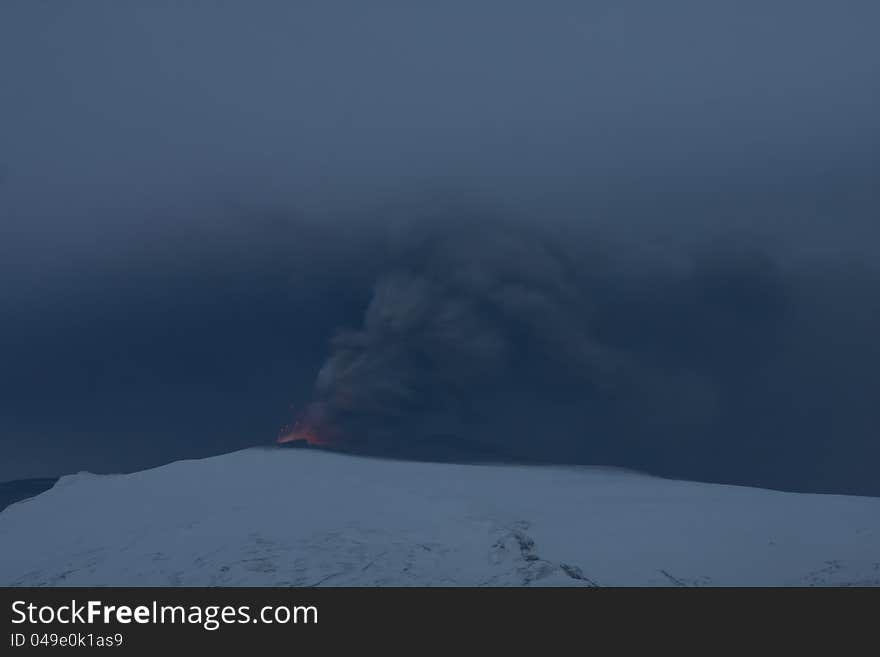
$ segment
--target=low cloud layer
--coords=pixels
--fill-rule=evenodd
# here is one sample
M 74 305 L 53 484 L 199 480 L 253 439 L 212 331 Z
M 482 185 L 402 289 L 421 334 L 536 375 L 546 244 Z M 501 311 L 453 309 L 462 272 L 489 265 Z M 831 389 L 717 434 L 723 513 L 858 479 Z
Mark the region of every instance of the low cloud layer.
M 116 472 L 271 442 L 294 412 L 332 438 L 336 449 L 410 458 L 616 464 L 668 475 L 795 489 L 878 493 L 880 281 L 880 222 L 877 3 L 773 0 L 756 7 L 692 1 L 618 3 L 388 3 L 336 2 L 88 3 L 88 7 L 9 0 L 0 3 L 0 145 L 0 480 L 91 470 Z
M 8 478 L 84 469 L 115 471 L 269 442 L 292 413 L 336 449 L 398 458 L 611 464 L 672 476 L 783 488 L 878 494 L 873 464 L 880 456 L 875 390 L 880 389 L 880 275 L 871 265 L 816 255 L 794 257 L 760 239 L 707 234 L 686 246 L 649 245 L 631 237 L 529 213 L 512 214 L 467 201 L 450 203 L 429 198 L 413 207 L 313 222 L 289 213 L 247 213 L 249 231 L 217 242 L 194 237 L 147 250 L 38 295 L 5 298 L 12 311 L 2 330 L 5 345 L 2 428 Z

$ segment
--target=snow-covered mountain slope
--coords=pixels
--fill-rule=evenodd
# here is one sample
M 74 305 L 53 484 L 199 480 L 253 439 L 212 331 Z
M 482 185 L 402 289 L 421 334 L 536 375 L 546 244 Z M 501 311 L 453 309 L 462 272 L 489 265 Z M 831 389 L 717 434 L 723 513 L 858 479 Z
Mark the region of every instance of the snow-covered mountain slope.
M 0 511 L 15 502 L 35 496 L 52 487 L 56 482 L 58 478 L 36 478 L 31 479 L 0 482 Z
M 374 460 L 313 450 L 250 449 L 200 461 L 185 461 L 130 475 L 101 476 L 86 474 L 63 477 L 51 490 L 0 512 L 0 585 L 845 585 L 880 585 L 880 499 L 800 494 L 668 480 L 608 469 L 435 464 Z

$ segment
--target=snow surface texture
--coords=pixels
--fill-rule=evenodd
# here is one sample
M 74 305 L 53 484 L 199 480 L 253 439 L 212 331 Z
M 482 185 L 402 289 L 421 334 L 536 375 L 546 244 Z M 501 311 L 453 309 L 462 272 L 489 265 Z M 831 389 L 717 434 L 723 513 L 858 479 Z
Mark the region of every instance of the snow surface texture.
M 135 474 L 101 476 L 84 473 L 62 478 L 52 489 L 34 498 L 17 503 L 0 513 L 0 585 L 276 585 L 488 585 L 586 586 L 631 585 L 686 586 L 717 585 L 880 585 L 880 499 L 785 493 L 740 487 L 674 481 L 610 469 L 436 464 L 376 460 L 309 450 L 253 449 L 196 461 L 183 461 Z

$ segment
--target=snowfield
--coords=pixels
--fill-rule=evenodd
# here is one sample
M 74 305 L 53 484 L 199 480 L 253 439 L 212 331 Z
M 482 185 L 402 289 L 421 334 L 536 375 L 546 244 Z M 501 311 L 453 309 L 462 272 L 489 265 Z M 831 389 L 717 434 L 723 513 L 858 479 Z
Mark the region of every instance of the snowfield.
M 785 493 L 758 489 L 668 480 L 614 469 L 438 464 L 378 460 L 304 449 L 259 448 L 196 461 L 183 461 L 128 475 L 79 474 L 62 478 L 53 488 L 34 498 L 13 504 L 0 514 L 0 584 L 20 586 L 98 585 L 266 586 L 502 585 L 572 586 L 831 585 L 880 585 L 880 498 Z

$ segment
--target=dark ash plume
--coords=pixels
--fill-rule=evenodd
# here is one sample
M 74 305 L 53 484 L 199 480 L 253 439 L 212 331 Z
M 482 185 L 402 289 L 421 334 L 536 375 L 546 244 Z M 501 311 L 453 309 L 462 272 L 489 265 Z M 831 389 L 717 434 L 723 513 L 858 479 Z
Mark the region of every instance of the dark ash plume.
M 360 329 L 340 331 L 332 340 L 330 354 L 316 378 L 315 397 L 300 424 L 347 449 L 412 454 L 436 458 L 459 455 L 476 458 L 558 459 L 604 457 L 611 427 L 637 414 L 643 427 L 680 431 L 706 422 L 714 411 L 714 382 L 696 370 L 664 367 L 599 334 L 607 311 L 590 288 L 597 285 L 583 249 L 566 250 L 543 235 L 506 223 L 483 221 L 479 231 L 454 223 L 436 227 L 402 244 L 389 271 L 378 277 Z

